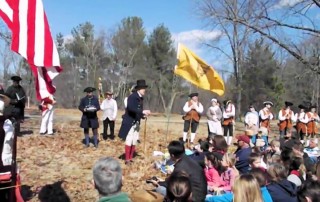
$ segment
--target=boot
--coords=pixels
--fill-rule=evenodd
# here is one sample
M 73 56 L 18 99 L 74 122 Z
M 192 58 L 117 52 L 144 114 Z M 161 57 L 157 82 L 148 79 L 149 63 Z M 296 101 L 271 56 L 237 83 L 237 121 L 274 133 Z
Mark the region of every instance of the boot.
M 130 163 L 130 154 L 131 146 L 125 145 L 125 164 L 126 164 Z
M 132 145 L 131 147 L 130 156 L 130 160 L 132 163 L 133 159 L 132 161 L 135 150 L 135 145 Z
M 89 147 L 89 135 L 87 134 L 85 134 L 85 143 L 86 147 Z
M 94 135 L 93 140 L 94 138 L 94 147 L 96 147 L 97 149 L 98 145 L 98 140 L 97 135 Z

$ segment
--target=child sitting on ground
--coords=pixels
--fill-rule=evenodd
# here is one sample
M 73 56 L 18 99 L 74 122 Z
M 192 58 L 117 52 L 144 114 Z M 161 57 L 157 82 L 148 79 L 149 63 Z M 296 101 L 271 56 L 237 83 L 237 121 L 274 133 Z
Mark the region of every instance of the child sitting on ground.
M 266 165 L 263 161 L 262 155 L 259 153 L 252 152 L 249 157 L 249 166 L 252 168 L 250 169 L 255 168 L 259 168 L 264 171 L 266 171 Z
M 226 153 L 223 157 L 221 163 L 221 164 L 225 171 L 221 174 L 221 178 L 222 182 L 220 187 L 211 187 L 214 191 L 219 193 L 223 192 L 228 193 L 226 192 L 231 192 L 231 187 L 233 186 L 235 178 L 238 176 L 239 176 L 239 171 L 235 168 L 236 159 L 235 155 L 230 153 Z
M 205 166 L 204 171 L 206 178 L 209 192 L 212 191 L 214 191 L 214 188 L 219 187 L 223 185 L 223 182 L 221 178 L 221 174 L 223 173 L 223 168 L 221 164 L 222 156 L 221 154 L 217 152 L 212 152 L 214 153 L 207 153 L 205 156 Z

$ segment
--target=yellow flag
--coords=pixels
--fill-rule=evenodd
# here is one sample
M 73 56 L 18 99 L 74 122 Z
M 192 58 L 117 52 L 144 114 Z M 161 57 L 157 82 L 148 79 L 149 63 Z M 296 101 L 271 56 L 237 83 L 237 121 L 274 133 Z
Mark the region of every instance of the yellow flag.
M 222 79 L 218 73 L 210 66 L 203 61 L 203 60 L 182 44 L 179 44 L 178 47 L 178 55 L 177 53 L 178 64 L 175 66 L 174 73 L 180 76 L 200 88 L 211 91 L 219 95 L 223 95 L 225 90 L 224 83 Z

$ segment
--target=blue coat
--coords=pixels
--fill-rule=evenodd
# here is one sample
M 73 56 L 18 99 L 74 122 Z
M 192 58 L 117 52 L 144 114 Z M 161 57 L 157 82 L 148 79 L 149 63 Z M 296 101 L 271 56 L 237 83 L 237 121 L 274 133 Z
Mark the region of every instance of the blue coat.
M 210 196 L 206 197 L 206 202 L 232 202 L 233 200 L 233 193 L 228 193 L 218 196 Z M 264 202 L 273 202 L 272 198 L 271 198 L 270 194 L 265 186 L 260 188 L 262 196 Z
M 140 121 L 143 117 L 143 97 L 139 97 L 141 96 L 136 92 L 133 92 L 128 98 L 127 103 L 127 107 L 125 111 L 125 113 L 122 118 L 123 118 L 121 126 L 119 132 L 119 137 L 124 140 L 125 140 L 128 133 L 132 126 L 133 125 L 138 122 L 139 124 L 140 122 Z
M 97 111 L 101 110 L 100 109 L 100 105 L 97 97 L 94 96 L 90 98 L 87 96 L 81 99 L 78 109 L 83 112 L 83 114 L 81 118 L 80 128 L 92 128 L 94 129 L 99 128 L 99 123 L 97 115 Z M 93 112 L 84 111 L 85 107 L 86 108 L 92 106 L 94 106 L 97 110 Z
M 247 148 L 239 149 L 238 149 L 235 153 L 237 160 L 235 166 L 239 171 L 241 175 L 242 174 L 248 173 L 250 167 L 249 164 L 249 157 L 252 151 L 250 147 Z

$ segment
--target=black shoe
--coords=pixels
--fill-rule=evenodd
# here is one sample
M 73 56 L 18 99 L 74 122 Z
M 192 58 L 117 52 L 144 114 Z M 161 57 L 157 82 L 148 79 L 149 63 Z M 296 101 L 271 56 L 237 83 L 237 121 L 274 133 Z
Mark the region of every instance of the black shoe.
M 114 140 L 115 138 L 115 136 L 114 135 L 110 135 L 108 138 L 111 140 Z
M 140 144 L 142 142 L 140 140 L 136 140 L 138 141 L 136 142 Z
M 40 133 L 40 135 L 46 135 L 46 133 Z

